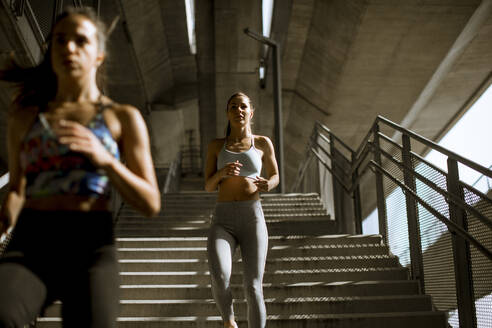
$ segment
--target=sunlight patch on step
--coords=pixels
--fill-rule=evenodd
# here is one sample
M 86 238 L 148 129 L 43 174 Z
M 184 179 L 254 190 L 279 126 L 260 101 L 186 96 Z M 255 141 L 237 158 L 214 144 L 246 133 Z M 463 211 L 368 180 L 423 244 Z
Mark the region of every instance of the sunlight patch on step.
M 118 274 L 125 276 L 134 276 L 132 275 L 139 276 L 137 275 L 146 276 L 170 276 L 181 275 L 181 276 L 188 275 L 208 275 L 211 273 L 208 271 L 199 272 L 193 271 L 177 271 L 173 272 L 121 272 Z
M 120 304 L 201 304 L 205 303 L 208 304 L 216 302 L 212 299 L 204 299 L 196 300 L 198 299 L 178 300 L 174 300 L 170 299 L 172 300 L 122 300 L 121 299 Z
M 147 322 L 176 321 L 217 321 L 222 320 L 221 317 L 217 316 L 189 316 L 185 317 L 120 317 L 116 320 L 119 322 Z
M 116 250 L 123 252 L 129 252 L 134 251 L 132 252 L 147 251 L 157 252 L 168 251 L 206 251 L 207 247 L 172 247 L 168 248 L 119 248 Z
M 180 288 L 187 289 L 203 287 L 211 286 L 210 285 L 206 285 L 192 284 L 180 284 L 178 285 L 120 285 L 120 288 L 125 289 L 140 289 L 138 288 L 147 289 L 157 288 L 162 289 L 176 289 Z
M 194 263 L 203 262 L 203 260 L 199 259 L 122 259 L 117 261 L 120 263 Z
M 130 237 L 132 238 L 126 237 L 120 237 L 116 238 L 117 243 L 118 242 L 169 242 L 190 241 L 206 241 L 208 237 L 193 237 L 189 236 L 191 237 Z

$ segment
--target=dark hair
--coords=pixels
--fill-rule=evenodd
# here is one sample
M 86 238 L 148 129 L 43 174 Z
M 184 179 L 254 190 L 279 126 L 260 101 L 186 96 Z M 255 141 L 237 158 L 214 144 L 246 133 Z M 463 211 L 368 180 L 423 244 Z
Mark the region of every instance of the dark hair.
M 236 92 L 229 98 L 226 104 L 226 111 L 227 113 L 229 102 L 230 104 L 231 100 L 237 97 L 242 97 L 247 99 L 249 103 L 250 107 L 253 111 L 255 110 L 254 106 L 249 96 L 242 92 Z M 231 132 L 230 122 L 228 120 L 228 124 L 226 130 L 226 136 L 229 136 Z
M 51 32 L 47 39 L 47 45 L 43 60 L 38 65 L 31 67 L 20 67 L 12 57 L 8 66 L 5 70 L 0 71 L 0 80 L 13 83 L 16 90 L 13 102 L 22 107 L 33 106 L 37 105 L 42 109 L 50 101 L 55 97 L 57 90 L 57 78 L 52 68 L 51 61 L 52 39 Z M 69 7 L 58 16 L 51 30 L 52 31 L 59 22 L 65 18 L 74 15 L 79 15 L 91 21 L 95 26 L 97 31 L 98 47 L 99 50 L 105 52 L 106 49 L 107 31 L 105 24 L 100 20 L 95 12 L 92 8 L 88 7 L 75 8 Z M 103 89 L 103 70 L 102 65 L 98 69 L 96 79 L 99 89 Z

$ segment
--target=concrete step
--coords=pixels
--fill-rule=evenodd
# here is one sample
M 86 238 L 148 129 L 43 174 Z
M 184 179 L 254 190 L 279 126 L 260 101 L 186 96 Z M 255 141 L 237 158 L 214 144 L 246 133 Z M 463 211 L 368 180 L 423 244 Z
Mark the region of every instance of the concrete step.
M 278 203 L 280 202 L 272 203 L 268 202 L 264 203 L 262 201 L 262 207 L 264 212 L 279 211 L 292 211 L 315 210 L 324 210 L 323 204 L 319 202 L 290 202 Z M 199 204 L 191 203 L 186 203 L 167 203 L 163 204 L 162 211 L 164 213 L 198 213 L 202 211 L 212 211 L 215 207 L 215 202 L 210 204 L 208 203 Z M 125 206 L 121 210 L 121 214 L 126 214 L 139 215 L 139 212 L 130 207 Z
M 293 247 L 289 249 L 272 247 L 269 249 L 267 257 L 271 261 L 282 258 L 291 261 L 315 261 L 330 260 L 330 257 L 336 257 L 333 261 L 346 259 L 375 260 L 389 258 L 386 246 L 349 247 L 353 245 L 332 245 L 332 246 L 313 248 Z M 118 255 L 120 259 L 194 259 L 207 259 L 206 247 L 169 247 L 167 248 L 118 248 Z M 237 257 L 240 257 L 240 248 L 237 252 Z M 392 260 L 397 258 L 391 257 Z
M 127 214 L 123 213 L 119 214 L 118 223 L 123 222 L 136 222 L 140 224 L 150 224 L 154 222 L 171 222 L 175 221 L 184 222 L 192 222 L 198 220 L 210 220 L 214 217 L 212 211 L 208 212 L 203 212 L 192 214 L 175 213 L 165 212 L 158 215 L 152 218 L 146 218 L 139 214 L 134 215 L 130 213 Z M 303 220 L 320 219 L 333 220 L 325 211 L 314 210 L 316 211 L 264 211 L 264 216 L 267 221 L 272 219 L 289 221 L 294 220 Z
M 435 312 L 424 311 L 420 312 L 365 313 L 357 314 L 287 315 L 267 315 L 267 324 L 269 328 L 324 328 L 328 327 L 333 328 L 348 328 L 386 327 L 409 328 L 433 328 L 446 327 L 446 318 L 444 313 L 440 312 Z M 218 316 L 196 316 L 178 317 L 118 317 L 117 328 L 124 328 L 215 328 L 222 327 L 222 319 Z M 61 318 L 40 318 L 37 323 L 36 328 L 61 328 Z M 243 327 L 247 325 L 245 317 L 238 316 L 236 320 L 239 326 Z
M 164 199 L 161 204 L 162 210 L 180 210 L 178 209 L 193 211 L 204 209 L 214 209 L 216 204 L 216 199 L 205 200 L 197 199 Z M 324 208 L 323 204 L 320 199 L 311 198 L 307 199 L 303 199 L 267 200 L 261 199 L 261 203 L 264 209 L 277 208 L 293 208 L 293 209 L 306 207 L 307 208 L 311 207 L 316 208 Z M 128 211 L 137 213 L 133 207 L 129 205 L 124 205 L 121 210 Z
M 325 208 L 320 201 L 311 200 L 299 201 L 291 200 L 293 201 L 277 202 L 262 201 L 263 210 L 268 210 L 287 209 L 291 210 L 308 209 L 317 209 L 321 210 Z M 207 210 L 214 209 L 216 203 L 208 201 L 204 202 L 197 201 L 196 202 L 184 201 L 170 201 L 164 202 L 163 207 L 162 207 L 164 211 L 173 211 L 194 212 L 202 210 Z M 139 213 L 129 206 L 125 206 L 121 209 L 126 212 Z
M 279 202 L 312 201 L 319 201 L 320 199 L 319 194 L 315 193 L 295 194 L 270 194 L 266 193 L 268 194 L 261 194 L 261 198 L 262 202 Z
M 389 280 L 385 281 L 338 282 L 330 283 L 314 283 L 278 284 L 263 284 L 265 298 L 271 298 L 282 299 L 286 297 L 333 297 L 356 296 L 410 295 L 415 295 L 419 293 L 418 284 L 416 281 L 401 280 L 392 281 Z M 160 299 L 212 299 L 211 285 L 200 286 L 195 284 L 188 285 L 122 285 L 120 293 L 121 299 L 125 300 L 132 299 L 143 299 L 147 300 Z M 232 294 L 235 299 L 244 299 L 243 284 L 231 285 Z
M 316 235 L 326 235 L 337 231 L 335 223 L 320 216 L 320 219 L 316 218 L 308 220 L 304 218 L 301 220 L 276 220 L 267 220 L 267 224 L 269 235 L 279 236 L 295 234 L 302 235 L 302 234 L 311 236 Z M 117 236 L 124 237 L 183 237 L 187 236 L 192 237 L 208 236 L 208 227 L 196 228 L 184 225 L 171 227 L 163 225 L 150 226 L 149 224 L 142 224 L 135 227 L 126 227 L 124 223 L 118 223 L 115 230 Z
M 399 264 L 397 258 L 369 258 L 357 257 L 351 258 L 333 257 L 328 259 L 322 258 L 317 259 L 299 258 L 267 259 L 265 272 L 274 272 L 278 270 L 314 270 L 320 268 L 345 268 L 349 269 L 364 268 L 369 266 L 378 267 L 397 267 Z M 204 259 L 169 259 L 123 259 L 119 260 L 120 268 L 126 271 L 163 271 L 167 270 L 174 271 L 204 271 L 208 270 L 208 261 Z M 243 272 L 243 265 L 242 261 L 235 260 L 233 266 L 233 272 Z
M 134 248 L 138 247 L 145 248 L 185 247 L 206 247 L 207 243 L 207 237 L 157 237 L 153 238 L 149 237 L 141 237 L 133 238 L 117 237 L 116 240 L 116 246 L 119 248 Z
M 163 204 L 167 202 L 195 202 L 203 202 L 203 203 L 216 201 L 217 195 L 216 193 L 196 192 L 188 192 L 184 193 L 165 194 L 162 198 Z M 312 201 L 316 201 L 320 200 L 319 195 L 315 193 L 307 194 L 285 194 L 283 195 L 271 193 L 262 193 L 260 196 L 262 202 L 279 202 Z
M 274 273 L 266 272 L 263 280 L 265 284 L 273 283 L 278 284 L 317 283 L 322 284 L 336 282 L 349 282 L 383 280 L 404 280 L 408 279 L 408 269 L 404 268 L 373 268 L 344 269 L 289 270 L 278 270 Z M 206 285 L 210 285 L 210 276 L 208 271 L 195 271 L 124 271 L 120 272 L 120 280 L 122 285 L 136 285 L 151 284 L 155 285 L 170 284 L 185 284 Z M 241 284 L 243 275 L 239 273 L 233 272 L 231 279 L 231 284 Z
M 335 245 L 342 247 L 341 245 L 357 245 L 368 246 L 381 245 L 382 239 L 380 235 L 324 235 L 312 237 L 300 235 L 291 235 L 289 236 L 269 236 L 269 246 L 272 248 L 288 248 L 292 247 L 315 248 L 320 248 Z M 152 248 L 169 247 L 206 247 L 207 237 L 162 237 L 150 238 L 146 237 L 136 238 L 125 238 L 121 237 L 116 239 L 117 246 L 121 248 L 127 247 L 132 248 L 144 248 L 148 247 Z
M 118 218 L 118 226 L 135 224 L 139 226 L 168 225 L 174 225 L 185 224 L 192 227 L 194 223 L 198 227 L 204 224 L 210 224 L 212 218 L 212 214 L 187 215 L 188 216 L 180 215 L 174 215 L 168 214 L 164 215 L 160 215 L 150 219 L 140 216 L 122 215 Z M 295 213 L 265 213 L 264 217 L 266 222 L 279 222 L 300 221 L 321 220 L 332 221 L 330 217 L 324 212 L 315 212 Z
M 376 313 L 424 311 L 430 311 L 432 307 L 429 295 L 391 295 L 389 296 L 356 296 L 334 297 L 313 297 L 305 298 L 299 297 L 276 299 L 265 299 L 266 310 L 269 315 L 294 314 L 321 314 L 325 313 L 336 314 L 359 313 Z M 131 317 L 140 316 L 144 317 L 171 316 L 210 316 L 217 315 L 217 308 L 213 299 L 190 299 L 186 300 L 120 300 L 120 315 L 124 317 Z M 60 317 L 62 303 L 58 302 L 47 308 L 44 317 Z M 247 309 L 245 300 L 235 300 L 234 305 L 235 314 L 245 317 Z

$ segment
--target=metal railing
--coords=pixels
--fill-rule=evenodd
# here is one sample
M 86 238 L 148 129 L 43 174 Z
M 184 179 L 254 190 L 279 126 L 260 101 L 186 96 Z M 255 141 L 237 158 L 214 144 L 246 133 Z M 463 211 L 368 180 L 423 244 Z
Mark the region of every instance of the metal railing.
M 188 175 L 197 175 L 202 173 L 202 167 L 201 160 L 200 147 L 195 145 L 190 146 L 186 145 L 187 146 L 181 146 L 180 154 L 181 158 L 181 173 L 183 176 Z
M 181 164 L 182 156 L 180 151 L 176 156 L 175 160 L 172 161 L 165 177 L 164 184 L 162 190 L 162 194 L 177 192 L 179 191 L 180 184 L 181 178 Z
M 331 192 L 331 205 L 340 233 L 363 233 L 365 223 L 370 221 L 371 213 L 377 213 L 377 230 L 394 255 L 398 256 L 402 265 L 408 267 L 412 279 L 419 281 L 420 292 L 430 294 L 437 309 L 448 313 L 450 325 L 454 327 L 492 327 L 492 317 L 489 312 L 492 307 L 492 201 L 488 194 L 489 190 L 481 191 L 460 179 L 460 173 L 464 170 L 470 170 L 488 179 L 492 178 L 492 171 L 461 156 L 429 140 L 378 115 L 371 129 L 356 150 L 352 150 L 322 124 L 316 123 L 307 147 L 306 159 L 299 167 L 297 176 L 291 192 L 320 192 L 322 198 L 328 200 Z M 447 163 L 439 168 L 418 154 L 434 151 Z

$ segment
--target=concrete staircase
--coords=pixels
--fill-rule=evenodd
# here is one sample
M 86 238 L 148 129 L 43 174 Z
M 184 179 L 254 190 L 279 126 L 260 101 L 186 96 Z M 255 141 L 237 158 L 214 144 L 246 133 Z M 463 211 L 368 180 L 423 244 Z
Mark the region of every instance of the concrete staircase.
M 446 327 L 445 313 L 433 311 L 430 296 L 419 295 L 417 282 L 408 279 L 408 270 L 399 266 L 397 258 L 391 255 L 379 235 L 332 235 L 336 228 L 315 194 L 267 195 L 263 196 L 262 203 L 270 235 L 268 256 L 264 281 L 264 290 L 269 328 L 330 327 Z M 158 327 L 222 327 L 222 322 L 212 297 L 206 257 L 206 235 L 215 200 L 215 195 L 198 192 L 165 195 L 162 215 L 152 219 L 143 218 L 127 206 L 121 211 L 116 229 L 121 273 L 121 311 L 117 327 L 153 328 Z M 246 327 L 246 304 L 243 297 L 240 254 L 236 254 L 232 280 L 236 314 L 240 328 Z M 55 304 L 46 310 L 46 316 L 38 320 L 37 327 L 60 327 L 60 304 Z

